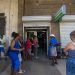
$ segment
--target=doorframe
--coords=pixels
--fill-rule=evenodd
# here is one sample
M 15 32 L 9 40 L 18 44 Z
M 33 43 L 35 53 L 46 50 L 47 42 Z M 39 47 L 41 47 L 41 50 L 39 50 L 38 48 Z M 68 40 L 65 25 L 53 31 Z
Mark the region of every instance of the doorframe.
M 38 28 L 38 26 L 40 30 L 40 26 L 42 28 L 48 28 L 47 31 L 47 56 L 48 54 L 48 42 L 49 36 L 51 32 L 51 26 L 52 16 L 50 15 L 47 16 L 22 16 L 23 28 L 23 40 L 24 38 L 24 33 L 25 35 L 24 31 L 25 27 L 32 27 L 30 28 L 34 27 L 32 28 Z
M 26 40 L 27 36 L 27 33 L 25 33 L 25 28 L 26 30 L 26 31 L 32 29 L 32 32 L 34 32 L 34 29 L 43 29 L 41 30 L 46 29 L 47 29 L 46 33 L 47 31 L 46 37 L 47 35 L 47 56 L 48 54 L 48 41 L 49 37 L 48 39 L 50 32 L 50 26 L 40 27 L 25 27 L 25 25 L 23 25 L 23 40 L 27 41 Z M 26 36 L 26 37 L 25 38 L 25 36 Z

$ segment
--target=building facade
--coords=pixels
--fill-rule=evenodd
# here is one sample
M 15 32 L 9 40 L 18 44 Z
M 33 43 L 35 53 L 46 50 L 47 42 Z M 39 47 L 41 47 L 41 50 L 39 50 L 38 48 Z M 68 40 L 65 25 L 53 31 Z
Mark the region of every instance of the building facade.
M 3 29 L 5 30 L 3 34 L 3 35 L 6 34 L 8 36 L 10 36 L 11 32 L 14 31 L 18 32 L 18 0 L 0 0 L 0 14 L 4 14 L 5 15 L 1 15 L 0 18 L 3 17 L 5 20 L 5 25 Z M 3 26 L 3 23 L 0 24 L 1 25 Z
M 75 10 L 75 0 L 0 0 L 0 14 L 4 14 L 5 15 L 1 15 L 0 18 L 3 18 L 5 23 L 4 23 L 4 30 L 5 30 L 3 34 L 5 34 L 10 37 L 11 32 L 15 31 L 21 33 L 19 34 L 23 34 L 24 39 L 28 37 L 27 36 L 33 35 L 34 32 L 35 35 L 39 35 L 38 37 L 41 36 L 39 37 L 44 37 L 40 35 L 45 35 L 46 36 L 43 40 L 45 40 L 46 37 L 46 45 L 48 46 L 48 38 L 51 33 L 54 34 L 55 34 L 55 35 L 59 42 L 62 42 L 64 44 L 63 39 L 61 39 L 66 37 L 63 37 L 64 32 L 63 32 L 62 28 L 65 28 L 65 24 L 66 26 L 69 22 L 70 23 L 69 26 L 66 27 L 70 27 L 72 26 L 70 26 L 71 24 L 74 28 Z M 66 15 L 67 15 L 69 16 L 65 16 L 62 18 L 66 21 L 61 20 L 60 22 L 53 22 L 51 18 L 60 8 L 62 5 L 66 5 Z M 69 31 L 67 32 L 71 32 L 72 31 L 72 27 L 71 29 L 69 28 Z M 70 18 L 70 16 L 71 16 L 71 17 L 70 21 L 68 18 Z M 63 23 L 63 22 L 67 22 L 68 23 Z M 63 48 L 65 46 L 63 45 L 62 45 Z M 0 24 L 1 25 L 3 25 L 3 24 Z M 72 17 L 71 15 L 73 15 Z M 67 21 L 66 19 L 67 17 Z M 66 33 L 68 34 L 70 33 L 68 33 Z M 66 41 L 68 41 L 67 39 Z

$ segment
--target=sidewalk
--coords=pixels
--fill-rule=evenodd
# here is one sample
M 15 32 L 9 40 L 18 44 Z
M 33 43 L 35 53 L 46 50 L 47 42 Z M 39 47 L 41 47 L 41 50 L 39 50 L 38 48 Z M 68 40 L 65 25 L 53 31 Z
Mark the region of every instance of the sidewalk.
M 4 72 L 7 68 L 9 66 L 10 62 L 9 60 L 1 59 L 0 62 L 0 73 Z
M 59 59 L 58 61 L 58 65 L 56 65 L 57 69 L 61 72 L 62 75 L 66 75 L 66 59 Z
M 23 68 L 27 71 L 23 74 L 20 75 L 62 75 L 60 70 L 58 69 L 60 69 L 60 65 L 56 66 L 51 66 L 49 60 L 45 59 L 41 59 L 43 60 L 40 59 L 39 60 L 27 61 L 26 60 L 23 64 Z M 5 71 L 1 73 L 0 74 L 1 75 L 10 75 L 10 64 Z M 60 63 L 60 60 L 59 61 Z M 63 61 L 63 60 L 62 59 L 62 61 Z M 64 70 L 63 69 L 63 71 L 64 71 Z

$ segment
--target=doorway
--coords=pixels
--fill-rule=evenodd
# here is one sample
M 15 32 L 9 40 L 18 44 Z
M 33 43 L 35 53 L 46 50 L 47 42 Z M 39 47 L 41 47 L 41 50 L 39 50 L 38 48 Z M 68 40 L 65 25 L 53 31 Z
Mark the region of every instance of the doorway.
M 47 31 L 38 31 L 37 34 L 38 39 L 39 43 L 39 54 L 44 55 L 48 54 L 47 53 Z
M 48 41 L 47 29 L 31 29 L 33 30 L 29 29 L 26 29 L 25 32 L 25 39 L 28 38 L 32 39 L 33 36 L 36 35 L 38 39 L 39 43 L 38 53 L 39 57 L 41 55 L 45 55 L 46 57 L 48 49 L 47 47 L 48 43 L 47 45 Z
M 30 31 L 28 31 L 27 34 L 27 38 L 31 38 L 30 39 L 34 36 L 34 32 Z

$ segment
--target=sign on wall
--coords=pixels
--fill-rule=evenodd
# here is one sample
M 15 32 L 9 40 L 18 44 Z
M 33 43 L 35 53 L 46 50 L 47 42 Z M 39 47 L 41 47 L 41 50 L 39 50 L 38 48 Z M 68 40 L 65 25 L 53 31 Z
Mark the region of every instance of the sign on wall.
M 56 11 L 58 12 L 52 17 L 53 21 L 57 22 L 61 20 L 61 19 L 66 13 L 66 6 L 65 5 L 61 5 L 63 6 L 58 10 L 60 11 Z

